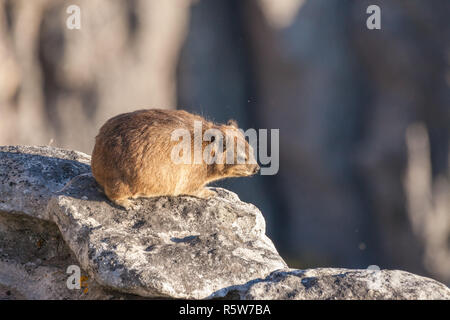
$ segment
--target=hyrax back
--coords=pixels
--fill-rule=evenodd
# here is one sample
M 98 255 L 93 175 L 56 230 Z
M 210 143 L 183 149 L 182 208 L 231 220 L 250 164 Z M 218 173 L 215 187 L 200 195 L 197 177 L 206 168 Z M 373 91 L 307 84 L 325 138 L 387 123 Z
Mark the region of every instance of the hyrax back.
M 150 109 L 121 114 L 110 119 L 101 128 L 96 140 L 91 162 L 93 175 L 97 182 L 102 186 L 107 197 L 115 203 L 126 208 L 130 207 L 131 203 L 128 198 L 163 196 L 190 195 L 205 198 L 215 193 L 205 188 L 206 183 L 229 177 L 247 176 L 255 174 L 259 169 L 253 155 L 253 150 L 245 140 L 244 136 L 237 128 L 236 124 L 232 122 L 227 125 L 216 124 L 208 121 L 201 117 L 182 110 L 168 110 Z M 223 161 L 207 162 L 203 157 L 195 159 L 195 141 L 199 146 L 198 140 L 194 141 L 194 126 L 201 124 L 200 149 L 202 156 L 206 146 L 213 156 L 222 156 Z M 236 146 L 230 152 L 226 152 L 229 145 L 225 143 L 226 139 L 202 139 L 204 132 L 209 129 L 217 130 L 225 137 L 232 137 L 233 142 L 242 143 L 245 147 L 244 155 Z M 178 140 L 173 140 L 172 135 L 177 129 L 190 134 L 190 139 L 182 141 L 184 145 Z M 184 148 L 178 156 L 185 156 L 183 162 L 174 161 L 174 147 L 178 146 L 178 150 L 181 144 Z M 235 161 L 239 159 L 245 158 L 245 163 Z

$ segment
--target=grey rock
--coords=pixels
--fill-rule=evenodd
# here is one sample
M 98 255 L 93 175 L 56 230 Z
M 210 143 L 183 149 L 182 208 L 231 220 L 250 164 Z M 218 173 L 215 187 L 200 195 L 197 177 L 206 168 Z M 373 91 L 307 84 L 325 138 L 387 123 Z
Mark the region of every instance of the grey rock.
M 23 300 L 25 299 L 19 291 L 14 288 L 13 288 L 0 284 L 0 300 Z
M 90 172 L 90 157 L 80 152 L 67 150 L 45 146 L 40 147 L 30 146 L 0 146 L 0 210 L 12 213 L 23 213 L 31 216 L 48 220 L 48 213 L 46 209 L 48 201 L 52 196 L 54 192 L 61 189 L 72 178 L 80 174 Z
M 299 270 L 293 269 L 277 270 L 264 279 L 256 279 L 244 285 L 226 288 L 216 294 L 230 298 L 247 300 L 274 299 L 317 300 L 424 300 L 450 300 L 450 289 L 443 284 L 431 279 L 403 271 L 395 270 L 376 270 L 332 268 L 316 268 L 318 269 Z
M 224 189 L 215 188 L 217 195 L 208 200 L 191 197 L 164 197 L 134 200 L 137 208 L 128 212 L 115 206 L 98 190 L 98 186 L 90 174 L 89 156 L 76 152 L 48 147 L 0 147 L 0 299 L 136 299 L 161 297 L 170 298 L 300 299 L 450 299 L 450 289 L 441 283 L 403 271 L 383 270 L 358 270 L 326 268 L 303 270 L 289 269 L 265 234 L 265 221 L 260 211 L 253 205 L 240 201 L 237 195 Z M 72 264 L 79 265 L 83 275 L 88 275 L 89 293 L 67 289 L 67 267 Z
M 74 255 L 65 243 L 56 225 L 52 222 L 35 218 L 22 214 L 12 214 L 0 211 L 0 300 L 33 299 L 45 300 L 49 299 L 53 300 L 68 299 L 74 300 L 95 299 L 135 299 L 137 297 L 99 286 L 92 278 L 85 278 L 82 289 L 68 289 L 66 283 L 69 276 L 66 272 L 68 266 L 79 264 Z M 81 275 L 87 277 L 87 272 L 81 269 Z
M 82 177 L 73 183 L 64 193 L 53 198 L 49 205 L 49 209 L 66 242 L 73 251 L 81 264 L 101 285 L 117 288 L 123 291 L 148 297 L 199 298 L 207 298 L 222 288 L 247 282 L 252 279 L 266 276 L 272 271 L 287 267 L 283 260 L 278 254 L 272 242 L 265 234 L 265 221 L 261 213 L 255 206 L 240 201 L 237 195 L 224 189 L 216 188 L 217 196 L 207 200 L 187 196 L 177 197 L 164 197 L 134 200 L 139 210 L 129 211 L 113 206 L 97 188 L 95 181 L 92 177 Z
M 88 156 L 81 153 L 48 147 L 0 147 L 0 171 L 1 211 L 55 222 L 62 235 L 62 241 L 74 255 L 71 263 L 78 263 L 98 285 L 146 297 L 205 298 L 224 287 L 245 283 L 254 278 L 263 277 L 273 271 L 287 266 L 265 234 L 265 221 L 259 210 L 253 205 L 241 202 L 235 194 L 222 189 L 217 189 L 217 197 L 207 200 L 190 197 L 166 197 L 136 200 L 140 210 L 128 212 L 111 204 L 99 190 L 92 176 L 73 177 L 90 172 Z M 24 257 L 19 263 L 29 270 L 34 270 L 43 260 L 42 256 L 37 264 L 31 257 Z M 4 270 L 20 269 L 18 264 L 11 264 L 9 260 Z M 58 193 L 68 182 L 72 181 L 63 192 Z M 24 247 L 23 254 L 31 251 L 30 247 Z M 7 286 L 15 282 L 5 280 L 3 284 Z M 6 273 L 0 278 L 7 279 Z

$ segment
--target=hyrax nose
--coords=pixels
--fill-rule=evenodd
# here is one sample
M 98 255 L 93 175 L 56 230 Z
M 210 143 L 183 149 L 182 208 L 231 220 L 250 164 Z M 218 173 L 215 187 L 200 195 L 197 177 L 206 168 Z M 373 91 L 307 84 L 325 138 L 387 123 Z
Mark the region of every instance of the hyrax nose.
M 253 169 L 253 174 L 254 174 L 258 173 L 260 169 L 259 165 L 255 165 L 255 167 Z

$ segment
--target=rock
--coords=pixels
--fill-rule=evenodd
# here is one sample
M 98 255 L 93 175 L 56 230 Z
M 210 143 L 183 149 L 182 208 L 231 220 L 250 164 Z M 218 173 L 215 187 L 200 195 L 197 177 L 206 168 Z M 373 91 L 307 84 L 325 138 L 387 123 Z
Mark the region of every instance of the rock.
M 177 197 L 163 197 L 134 200 L 138 209 L 130 211 L 114 206 L 99 190 L 90 173 L 89 156 L 77 152 L 48 147 L 0 147 L 0 299 L 137 299 L 161 297 L 170 298 L 302 299 L 450 299 L 450 289 L 438 282 L 403 271 L 380 270 L 356 270 L 327 268 L 303 270 L 289 269 L 265 234 L 265 221 L 260 211 L 253 205 L 240 201 L 236 194 L 221 188 L 213 188 L 218 195 L 208 200 L 185 196 Z M 88 276 L 88 291 L 67 289 L 67 271 L 69 265 L 80 265 L 82 276 Z
M 22 296 L 20 292 L 13 288 L 8 287 L 1 284 L 0 285 L 0 300 L 24 300 L 25 298 L 26 297 Z
M 80 152 L 65 150 L 53 147 L 15 146 L 8 146 L 4 147 L 0 146 L 0 211 L 13 213 L 17 212 L 26 214 L 31 216 L 48 220 L 48 213 L 46 209 L 48 201 L 52 196 L 54 192 L 62 188 L 71 178 L 80 174 L 90 172 L 90 157 Z
M 187 196 L 179 197 L 164 197 L 134 200 L 140 208 L 136 211 L 128 211 L 114 206 L 97 190 L 95 180 L 90 177 L 82 177 L 77 181 L 62 195 L 56 197 L 51 200 L 49 209 L 66 242 L 76 255 L 82 267 L 86 270 L 102 285 L 117 288 L 123 291 L 149 297 L 206 298 L 225 287 L 245 283 L 254 278 L 264 277 L 274 270 L 287 267 L 285 263 L 278 254 L 270 239 L 265 236 L 265 219 L 255 206 L 240 201 L 236 194 L 224 189 L 216 188 L 217 196 L 207 200 Z
M 74 254 L 74 259 L 99 285 L 146 297 L 205 298 L 224 287 L 245 283 L 255 278 L 264 277 L 273 271 L 287 266 L 265 234 L 265 221 L 261 213 L 255 206 L 240 201 L 236 194 L 223 189 L 216 189 L 217 196 L 209 200 L 187 197 L 165 197 L 136 200 L 140 210 L 128 212 L 110 203 L 103 194 L 97 190 L 98 186 L 92 176 L 84 176 L 71 180 L 76 176 L 90 172 L 88 155 L 49 147 L 1 147 L 0 152 L 0 170 L 1 212 L 20 214 L 55 222 L 61 232 L 63 241 Z M 61 193 L 57 193 L 70 179 L 72 183 Z M 25 248 L 24 253 L 31 249 Z
M 0 212 L 0 300 L 27 299 L 37 299 L 41 300 L 52 299 L 133 299 L 137 297 L 101 287 L 92 279 L 86 279 L 82 290 L 70 290 L 65 286 L 69 275 L 66 272 L 68 265 L 79 265 L 73 253 L 64 242 L 58 228 L 54 223 L 35 218 L 22 214 L 13 214 Z M 81 276 L 88 276 L 85 271 L 81 269 Z
M 264 279 L 256 279 L 244 285 L 229 288 L 225 288 L 216 294 L 229 298 L 249 300 L 271 299 L 320 300 L 379 300 L 383 299 L 394 300 L 438 300 L 450 300 L 450 289 L 443 284 L 429 278 L 423 277 L 403 271 L 395 270 L 362 270 L 335 268 L 316 268 L 318 269 L 299 270 L 291 269 L 279 270 L 272 273 Z

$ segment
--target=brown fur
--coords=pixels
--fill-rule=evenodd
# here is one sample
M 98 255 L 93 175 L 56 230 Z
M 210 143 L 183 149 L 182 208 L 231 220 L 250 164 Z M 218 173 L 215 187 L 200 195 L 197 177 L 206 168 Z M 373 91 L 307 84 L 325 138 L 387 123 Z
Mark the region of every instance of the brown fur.
M 175 164 L 171 158 L 171 150 L 179 141 L 171 141 L 171 133 L 178 128 L 188 129 L 191 134 L 191 152 L 193 156 L 194 120 L 202 121 L 202 133 L 206 130 L 212 128 L 219 129 L 225 134 L 226 130 L 232 130 L 236 135 L 234 141 L 244 139 L 246 147 L 246 160 L 254 159 L 252 150 L 241 133 L 237 129 L 236 121 L 231 121 L 228 125 L 216 124 L 208 121 L 201 117 L 182 110 L 143 110 L 122 114 L 112 118 L 105 123 L 97 136 L 91 162 L 93 175 L 97 182 L 102 186 L 107 197 L 115 203 L 126 208 L 132 206 L 128 198 L 149 197 L 168 195 L 190 195 L 205 198 L 211 196 L 215 193 L 204 186 L 213 181 L 229 177 L 249 176 L 256 173 L 259 169 L 258 164 L 235 164 L 207 164 L 202 160 L 202 164 Z M 202 153 L 205 146 L 213 142 L 202 142 Z M 234 150 L 234 157 L 238 156 Z

